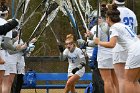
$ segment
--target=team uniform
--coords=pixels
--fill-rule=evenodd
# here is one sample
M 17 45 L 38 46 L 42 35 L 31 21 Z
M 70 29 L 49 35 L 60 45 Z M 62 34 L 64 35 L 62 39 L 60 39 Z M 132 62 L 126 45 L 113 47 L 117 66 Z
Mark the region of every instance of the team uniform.
M 25 65 L 24 58 L 22 55 L 24 54 L 21 52 L 19 52 L 15 54 L 10 55 L 7 51 L 6 60 L 6 65 L 5 63 L 6 67 L 5 75 L 9 75 L 10 73 L 19 74 L 25 74 L 25 68 L 24 70 Z M 15 48 L 18 44 L 18 39 L 14 44 Z M 24 41 L 20 40 L 20 44 L 23 44 L 23 42 Z
M 0 52 L 1 54 L 1 56 L 5 62 L 5 64 L 0 65 L 0 70 L 5 70 L 6 72 L 6 68 L 7 60 L 6 62 L 7 56 L 6 58 L 7 54 L 7 51 L 1 48 Z M 4 37 L 12 38 L 12 31 L 8 32 L 7 33 L 5 36 L 1 36 L 1 43 L 3 38 Z M 0 18 L 0 25 L 2 25 L 8 22 L 4 19 Z
M 83 58 L 85 58 L 84 54 L 81 49 L 76 47 L 74 51 L 72 52 L 71 52 L 66 48 L 63 53 L 63 55 L 65 55 L 68 59 L 69 64 L 68 69 L 68 77 L 73 75 L 72 70 L 78 66 L 80 65 L 81 61 L 80 59 Z M 81 68 L 83 69 L 78 70 L 75 74 L 79 75 L 81 77 L 84 75 L 85 71 L 85 67 Z
M 113 69 L 114 68 L 113 65 L 112 53 L 112 49 L 103 47 L 99 45 L 98 46 L 98 51 L 97 56 L 98 68 L 109 69 Z M 98 32 L 98 37 L 99 37 L 101 41 L 109 41 L 109 35 L 108 33 L 109 29 L 107 32 L 103 31 L 103 30 L 99 25 Z M 95 33 L 96 29 L 97 26 L 94 26 L 91 30 L 92 33 Z M 108 27 L 107 23 L 105 23 L 105 26 Z
M 5 61 L 5 50 L 4 50 L 0 47 L 0 48 L 1 48 L 0 53 L 1 58 Z M 4 25 L 4 24 L 8 22 L 4 19 L 2 18 L 0 18 L 0 19 L 0 25 Z M 5 70 L 5 64 L 0 64 L 0 70 Z M 0 45 L 1 46 L 2 41 L 4 36 L 2 34 L 0 37 Z M 9 38 L 13 37 L 9 34 L 12 32 L 8 32 L 5 37 L 11 37 Z
M 111 32 L 110 38 L 116 36 L 118 37 L 117 43 L 121 45 L 123 48 L 124 49 L 128 52 L 128 55 L 125 66 L 125 69 L 131 69 L 140 67 L 140 61 L 139 63 L 140 57 L 140 51 L 139 53 L 140 49 L 140 41 L 139 39 L 133 30 L 132 30 L 127 26 L 122 23 L 117 23 L 113 24 L 110 28 L 110 32 Z
M 94 49 L 93 47 L 88 47 L 87 45 L 86 49 L 86 53 L 89 59 L 91 57 Z M 94 40 L 91 40 L 87 39 L 87 42 L 92 42 Z
M 138 25 L 136 16 L 133 11 L 132 11 L 126 7 L 124 6 L 118 6 L 118 8 L 117 8 L 120 12 L 120 14 L 121 22 L 128 26 L 134 31 L 135 31 L 135 27 L 139 26 Z M 120 63 L 125 63 L 128 55 L 127 50 L 124 49 L 118 44 L 117 43 L 113 50 L 113 64 Z

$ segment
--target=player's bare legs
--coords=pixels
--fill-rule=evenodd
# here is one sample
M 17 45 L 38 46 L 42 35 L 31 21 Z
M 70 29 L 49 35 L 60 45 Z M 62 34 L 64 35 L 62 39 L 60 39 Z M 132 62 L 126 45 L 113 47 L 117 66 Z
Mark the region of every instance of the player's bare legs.
M 70 90 L 72 92 L 70 93 L 75 93 L 75 83 L 81 78 L 79 76 L 75 74 L 76 75 L 74 75 L 70 77 L 69 78 L 66 84 L 64 91 L 64 93 L 69 93 Z
M 114 87 L 113 80 L 111 73 L 112 73 L 113 69 L 100 69 L 100 73 L 104 82 L 104 85 L 105 93 L 115 93 Z
M 4 70 L 0 70 L 0 93 L 2 93 L 2 82 L 5 71 Z
M 113 70 L 111 74 L 113 79 L 114 86 L 115 90 L 115 93 L 120 93 L 119 90 L 119 84 L 117 76 L 114 70 Z
M 123 63 L 116 63 L 118 64 L 114 64 L 114 69 L 118 80 L 119 86 L 119 93 L 124 93 L 124 72 L 125 68 L 124 70 L 125 64 Z
M 125 84 L 124 82 L 125 88 L 125 92 L 123 93 L 140 93 L 140 85 L 138 84 L 138 80 L 140 72 L 140 66 L 139 68 L 131 69 L 125 69 L 125 75 L 124 73 L 125 79 Z
M 15 75 L 16 74 L 12 74 L 4 76 L 2 84 L 2 93 L 10 93 L 11 92 L 11 88 Z

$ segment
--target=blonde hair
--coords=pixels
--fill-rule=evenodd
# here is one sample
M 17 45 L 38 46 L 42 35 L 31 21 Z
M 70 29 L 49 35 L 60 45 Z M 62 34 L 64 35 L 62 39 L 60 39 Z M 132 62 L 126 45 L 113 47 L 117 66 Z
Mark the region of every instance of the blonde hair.
M 72 40 L 73 43 L 74 40 L 74 36 L 72 34 L 68 34 L 66 37 L 66 40 Z
M 65 43 L 67 41 L 71 41 L 76 48 L 76 43 L 74 41 L 74 36 L 72 34 L 68 34 L 66 37 Z

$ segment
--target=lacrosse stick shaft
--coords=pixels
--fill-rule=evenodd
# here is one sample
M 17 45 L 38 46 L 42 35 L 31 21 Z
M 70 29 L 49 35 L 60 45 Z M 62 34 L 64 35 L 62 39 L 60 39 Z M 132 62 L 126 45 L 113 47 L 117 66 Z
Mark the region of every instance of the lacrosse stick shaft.
M 40 7 L 48 0 L 43 0 L 35 9 L 28 17 L 24 22 L 23 25 L 25 25 L 31 18 Z
M 86 31 L 88 31 L 88 29 L 83 16 L 81 11 L 77 2 L 77 0 L 74 0 L 75 3 L 79 13 L 82 20 L 83 24 L 85 27 Z M 72 0 L 71 1 L 72 3 Z

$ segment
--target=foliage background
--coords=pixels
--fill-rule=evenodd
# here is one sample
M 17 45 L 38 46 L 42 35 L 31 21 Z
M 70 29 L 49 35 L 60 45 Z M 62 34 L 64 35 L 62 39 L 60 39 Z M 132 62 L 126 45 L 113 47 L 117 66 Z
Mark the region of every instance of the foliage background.
M 36 44 L 36 47 L 34 51 L 31 55 L 32 56 L 57 56 L 59 55 L 59 51 L 58 49 L 56 40 L 52 32 L 49 27 L 48 27 L 44 33 L 43 33 L 39 39 Z M 26 60 L 26 70 L 30 69 L 34 70 L 38 72 L 55 73 L 53 72 L 59 73 L 63 72 L 67 72 L 68 63 L 66 61 L 64 62 L 57 61 L 53 61 L 53 59 L 49 61 L 41 61 L 43 60 L 42 58 L 38 60 L 40 61 L 32 61 Z M 64 42 L 66 35 L 72 33 L 73 35 L 73 30 L 70 25 L 67 17 L 63 16 L 63 15 L 60 11 L 54 21 L 50 24 L 53 29 L 55 33 L 62 43 L 64 43 Z M 34 15 L 24 26 L 22 30 L 23 36 L 22 34 L 22 39 L 26 42 L 30 36 L 34 29 L 38 23 L 40 19 L 43 14 L 43 8 L 44 8 L 43 6 L 39 8 Z M 135 12 L 138 20 L 138 23 L 140 23 L 140 15 L 139 11 L 140 5 L 140 0 L 132 0 L 126 0 L 126 6 Z M 25 19 L 29 16 L 42 0 L 30 0 L 30 3 L 27 14 L 26 13 Z M 7 0 L 11 10 L 12 3 L 12 1 L 16 1 L 14 3 L 14 8 L 16 9 L 18 1 L 19 0 Z M 80 30 L 82 32 L 82 36 L 84 34 L 85 30 L 80 22 L 80 18 L 78 21 L 78 25 Z M 95 10 L 96 8 L 96 1 L 98 0 L 89 0 L 90 3 Z M 86 72 L 90 72 L 90 69 L 87 64 L 86 68 Z M 43 28 L 46 22 L 44 21 L 43 25 L 41 26 L 39 31 L 41 31 Z M 25 91 L 26 90 L 22 90 L 25 92 L 22 93 L 31 93 L 31 91 L 29 90 Z M 21 14 L 21 10 L 20 10 L 18 15 L 18 19 L 19 19 Z M 138 34 L 140 34 L 140 27 L 138 27 Z M 10 14 L 9 18 L 13 17 L 11 16 L 12 10 L 11 12 L 10 10 Z M 113 1 L 111 0 L 101 0 L 104 1 Z M 38 93 L 43 93 L 43 90 L 40 90 L 42 91 Z M 50 92 L 53 93 L 58 93 L 58 92 Z M 60 93 L 62 93 L 63 92 L 59 92 Z M 134 5 L 133 2 L 133 1 L 134 1 Z M 81 91 L 80 93 L 82 93 Z
M 44 33 L 41 36 L 38 41 L 37 41 L 35 50 L 32 54 L 32 56 L 54 56 L 59 55 L 59 53 L 56 40 L 52 32 L 49 27 L 48 27 Z M 63 43 L 66 35 L 72 33 L 73 35 L 73 30 L 70 25 L 67 17 L 66 17 L 61 13 L 63 12 L 59 12 L 57 16 L 54 21 L 50 24 L 53 29 L 55 33 L 62 43 Z M 22 36 L 23 40 L 26 42 L 30 36 L 32 32 L 38 23 L 40 19 L 43 14 L 43 9 L 44 7 L 42 6 L 36 11 L 34 15 L 24 26 L 22 30 L 23 35 Z M 126 6 L 135 12 L 138 20 L 138 23 L 140 23 L 140 15 L 138 11 L 140 10 L 138 10 L 140 7 L 140 0 L 126 0 Z M 42 0 L 30 0 L 30 3 L 27 14 L 26 13 L 25 19 L 29 16 Z M 11 10 L 12 5 L 12 1 L 15 1 L 14 7 L 16 10 L 16 8 L 18 1 L 19 0 L 6 0 L 9 1 L 8 4 L 10 6 L 10 10 Z M 83 36 L 84 31 L 85 33 L 85 30 L 80 22 L 80 20 L 78 20 L 78 25 L 80 30 Z M 95 10 L 97 6 L 96 5 L 97 0 L 89 0 L 90 3 Z M 41 26 L 39 31 L 41 31 L 43 28 L 46 22 L 43 22 L 45 23 Z M 18 14 L 18 18 L 20 18 L 21 13 L 21 9 Z M 109 2 L 113 0 L 102 0 L 100 1 L 105 1 Z M 138 34 L 140 33 L 140 29 L 138 26 Z M 12 11 L 10 11 L 10 13 L 11 14 Z M 10 16 L 11 18 L 11 15 Z

